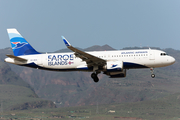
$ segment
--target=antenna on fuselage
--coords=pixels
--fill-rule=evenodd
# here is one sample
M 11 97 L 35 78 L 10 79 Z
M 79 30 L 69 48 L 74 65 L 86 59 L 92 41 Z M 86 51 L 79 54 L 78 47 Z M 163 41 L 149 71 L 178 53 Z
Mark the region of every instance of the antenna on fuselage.
M 140 48 L 142 48 L 142 44 L 140 44 Z

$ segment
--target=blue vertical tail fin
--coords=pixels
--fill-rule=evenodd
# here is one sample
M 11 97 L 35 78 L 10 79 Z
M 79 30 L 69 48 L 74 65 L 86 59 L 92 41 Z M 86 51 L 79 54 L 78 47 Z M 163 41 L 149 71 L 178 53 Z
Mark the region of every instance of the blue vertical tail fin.
M 35 50 L 21 35 L 16 29 L 12 28 L 13 29 L 7 29 L 7 30 L 9 37 L 11 45 L 13 50 L 14 56 L 28 55 L 37 54 L 41 54 Z

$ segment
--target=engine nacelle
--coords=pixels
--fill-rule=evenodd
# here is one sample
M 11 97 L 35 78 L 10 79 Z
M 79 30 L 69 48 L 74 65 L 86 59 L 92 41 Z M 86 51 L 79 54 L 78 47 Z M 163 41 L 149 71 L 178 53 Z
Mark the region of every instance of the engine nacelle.
M 108 75 L 109 76 L 111 77 L 109 78 L 115 78 L 126 77 L 126 69 L 123 69 L 123 61 L 109 61 L 109 62 L 106 63 L 108 64 L 104 67 L 105 71 L 104 74 Z
M 113 72 L 109 73 L 110 78 L 119 78 L 126 77 L 126 69 L 122 69 L 124 70 L 121 72 Z
M 123 69 L 123 61 L 111 61 L 106 63 L 108 64 L 104 67 L 105 71 L 109 72 L 113 72 L 122 71 Z

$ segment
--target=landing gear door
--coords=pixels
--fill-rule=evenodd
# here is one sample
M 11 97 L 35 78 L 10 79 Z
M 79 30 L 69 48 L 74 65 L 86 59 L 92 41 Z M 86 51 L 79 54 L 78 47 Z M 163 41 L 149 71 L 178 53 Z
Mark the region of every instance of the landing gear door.
M 155 55 L 153 50 L 150 50 L 149 53 L 149 59 L 151 60 L 155 60 Z

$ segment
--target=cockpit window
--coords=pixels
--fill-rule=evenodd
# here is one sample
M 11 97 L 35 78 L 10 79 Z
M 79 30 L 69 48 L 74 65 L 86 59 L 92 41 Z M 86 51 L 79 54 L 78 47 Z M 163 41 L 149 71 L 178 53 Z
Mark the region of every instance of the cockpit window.
M 165 56 L 169 54 L 163 53 L 161 53 L 161 56 Z

